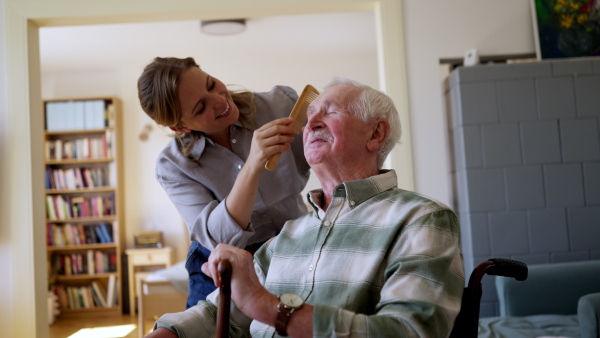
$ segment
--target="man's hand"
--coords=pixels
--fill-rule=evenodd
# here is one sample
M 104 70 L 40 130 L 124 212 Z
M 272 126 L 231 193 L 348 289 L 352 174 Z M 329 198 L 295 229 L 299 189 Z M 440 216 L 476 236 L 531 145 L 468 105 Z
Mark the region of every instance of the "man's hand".
M 207 262 L 202 265 L 202 272 L 213 279 L 215 282 L 215 286 L 219 287 L 220 282 L 218 276 L 218 265 L 221 261 L 226 259 L 230 261 L 232 269 L 231 282 L 231 297 L 237 307 L 249 317 L 269 323 L 267 320 L 274 320 L 274 310 L 278 304 L 277 297 L 266 290 L 260 282 L 254 268 L 253 256 L 245 250 L 226 244 L 219 244 L 211 253 Z

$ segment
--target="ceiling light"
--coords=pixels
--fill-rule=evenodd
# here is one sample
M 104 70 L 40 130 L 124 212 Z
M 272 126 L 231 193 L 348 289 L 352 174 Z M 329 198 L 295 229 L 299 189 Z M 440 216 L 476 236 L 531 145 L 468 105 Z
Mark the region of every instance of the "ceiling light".
M 226 20 L 201 20 L 201 30 L 207 34 L 220 35 L 230 35 L 240 33 L 245 30 L 246 23 L 246 19 L 230 19 Z

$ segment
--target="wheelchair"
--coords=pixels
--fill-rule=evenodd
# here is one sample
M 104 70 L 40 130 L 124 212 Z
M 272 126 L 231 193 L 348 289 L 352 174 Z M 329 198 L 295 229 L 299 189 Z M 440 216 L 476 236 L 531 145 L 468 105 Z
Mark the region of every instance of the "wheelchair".
M 485 274 L 514 278 L 519 281 L 523 281 L 527 279 L 528 271 L 527 265 L 522 262 L 514 260 L 502 258 L 493 258 L 479 264 L 473 271 L 470 276 L 467 286 L 464 290 L 461 302 L 461 308 L 449 337 L 452 338 L 476 338 L 478 334 L 478 328 L 480 307 L 480 303 L 482 295 L 482 286 L 481 281 Z M 231 266 L 228 261 L 224 261 L 219 264 L 218 268 L 221 285 L 219 292 L 219 301 L 217 313 L 217 337 L 222 338 L 229 337 L 230 305 L 230 292 Z

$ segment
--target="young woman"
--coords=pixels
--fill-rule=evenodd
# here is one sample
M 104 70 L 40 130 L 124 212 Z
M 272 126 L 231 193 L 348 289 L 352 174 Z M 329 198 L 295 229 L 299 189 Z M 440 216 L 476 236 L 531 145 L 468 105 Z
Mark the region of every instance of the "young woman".
M 295 91 L 289 87 L 277 86 L 267 93 L 236 92 L 228 90 L 221 81 L 201 70 L 193 58 L 158 58 L 145 67 L 138 81 L 138 93 L 142 109 L 158 124 L 168 127 L 176 133 L 157 159 L 156 177 L 186 222 L 192 241 L 185 264 L 189 275 L 189 293 L 187 308 L 194 305 L 215 289 L 213 281 L 201 272 L 201 266 L 218 243 L 227 243 L 253 252 L 264 242 L 278 233 L 286 220 L 297 218 L 307 211 L 300 194 L 309 178 L 309 167 L 303 156 L 302 136 L 294 142 L 295 130 L 285 125 L 291 122 L 289 115 L 298 97 Z M 271 172 L 265 170 L 265 164 L 270 155 L 281 153 L 277 169 Z

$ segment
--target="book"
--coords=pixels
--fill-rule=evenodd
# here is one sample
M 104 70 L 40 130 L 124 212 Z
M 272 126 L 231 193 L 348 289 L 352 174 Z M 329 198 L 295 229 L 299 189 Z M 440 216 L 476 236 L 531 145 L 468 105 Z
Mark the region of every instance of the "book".
M 88 138 L 83 138 L 82 141 L 82 147 L 81 145 L 82 150 L 81 155 L 80 155 L 82 159 L 89 159 L 90 157 L 90 143 Z
M 75 180 L 76 184 L 76 188 L 84 188 L 83 178 L 81 173 L 82 169 L 80 168 L 74 168 Z
M 56 226 L 56 237 L 55 235 L 56 241 L 56 245 L 61 247 L 66 245 L 66 239 L 64 233 L 64 228 L 61 226 Z
M 64 173 L 64 169 L 57 169 L 57 175 L 59 183 L 59 189 L 65 189 L 67 188 Z
M 52 225 L 51 223 L 46 223 L 47 246 L 54 246 L 54 243 Z
M 117 272 L 117 268 L 116 255 L 114 252 L 110 252 L 109 254 L 108 252 L 109 268 L 109 272 Z
M 116 122 L 116 109 L 114 105 L 115 104 L 109 103 L 111 104 L 108 104 L 106 109 L 107 113 L 107 126 L 112 127 L 114 127 Z
M 74 275 L 78 275 L 80 271 L 80 267 L 78 254 L 71 254 L 72 273 Z
M 82 224 L 78 224 L 80 225 L 77 225 L 77 229 L 79 234 L 79 240 L 80 244 L 86 244 L 87 242 L 87 240 L 85 230 L 83 225 Z
M 55 141 L 55 160 L 62 160 L 63 158 L 63 143 L 61 139 L 59 139 Z
M 52 175 L 54 178 L 54 184 L 53 188 L 57 189 L 61 189 L 61 181 L 59 175 L 60 174 L 59 170 L 55 169 L 53 170 L 52 171 Z
M 50 219 L 56 219 L 57 217 L 56 212 L 55 214 L 54 202 L 53 198 L 51 195 L 47 195 L 46 197 L 47 217 Z
M 55 291 L 58 295 L 59 301 L 59 306 L 62 308 L 68 308 L 69 306 L 69 298 L 66 290 L 64 286 L 62 285 L 58 285 L 60 286 L 55 287 Z
M 106 243 L 112 243 L 113 241 L 112 235 L 112 231 L 113 230 L 109 231 L 109 226 L 105 223 L 101 223 L 97 226 L 99 226 L 104 238 L 106 241 Z
M 86 243 L 89 244 L 94 244 L 99 243 L 99 242 L 94 229 L 95 226 L 93 225 L 85 225 L 84 228 L 86 235 Z
M 51 173 L 50 175 L 51 170 L 49 168 L 45 170 L 45 180 L 46 186 L 45 184 L 45 189 L 50 189 L 52 188 L 51 177 Z
M 105 307 L 107 306 L 106 299 L 106 293 L 99 283 L 96 281 L 92 281 L 91 286 L 99 301 L 101 307 Z
M 112 307 L 116 305 L 115 299 L 116 293 L 116 283 L 117 279 L 115 275 L 111 274 L 109 277 L 108 281 L 108 285 L 107 298 L 106 296 L 107 302 L 107 307 Z
M 99 273 L 103 273 L 107 270 L 104 269 L 103 262 L 103 256 L 101 251 L 95 251 L 95 262 L 96 272 Z
M 55 143 L 52 141 L 46 141 L 45 144 L 45 159 L 47 160 L 51 160 L 55 158 Z
M 91 308 L 92 306 L 90 303 L 90 301 L 87 296 L 86 289 L 86 287 L 79 287 L 78 290 L 79 295 L 81 298 L 83 304 L 83 308 Z
M 66 287 L 66 291 L 68 300 L 68 308 L 70 309 L 74 309 L 76 308 L 75 301 L 75 296 L 73 293 L 73 287 Z
M 90 275 L 92 275 L 96 273 L 95 266 L 94 251 L 90 249 L 86 251 L 87 265 L 87 273 Z
M 62 227 L 63 231 L 64 229 L 65 241 L 66 245 L 70 245 L 74 244 L 72 236 L 71 225 L 72 224 L 67 224 Z
M 96 234 L 96 237 L 99 239 L 100 243 L 109 243 L 102 232 L 102 229 L 100 228 L 101 227 L 97 225 L 93 227 Z
M 71 256 L 67 255 L 65 256 L 64 257 L 65 275 L 73 275 L 72 264 Z
M 90 306 L 92 308 L 96 307 L 96 303 L 94 300 L 94 294 L 92 290 L 92 286 L 90 283 L 90 285 L 85 287 L 85 289 L 86 295 L 89 300 Z
M 73 158 L 73 154 L 72 143 L 71 141 L 64 141 L 63 146 L 63 158 L 65 159 L 69 159 Z

